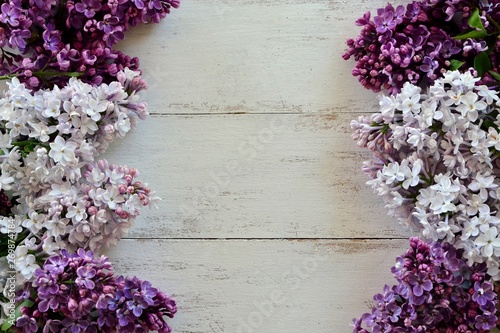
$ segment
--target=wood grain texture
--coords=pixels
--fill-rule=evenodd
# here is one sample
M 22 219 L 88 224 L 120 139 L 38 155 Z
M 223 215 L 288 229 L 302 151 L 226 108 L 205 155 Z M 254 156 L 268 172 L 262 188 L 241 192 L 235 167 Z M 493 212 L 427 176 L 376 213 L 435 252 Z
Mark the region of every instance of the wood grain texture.
M 109 252 L 118 272 L 150 279 L 163 290 L 173 292 L 179 304 L 179 313 L 171 323 L 175 332 L 184 333 L 299 333 L 342 333 L 351 331 L 349 324 L 352 318 L 368 310 L 367 301 L 387 283 L 392 283 L 390 269 L 396 256 L 404 251 L 409 233 L 387 216 L 381 201 L 365 184 L 367 178 L 360 170 L 362 162 L 370 153 L 359 149 L 351 139 L 350 121 L 361 113 L 371 113 L 377 106 L 375 95 L 363 89 L 350 73 L 354 63 L 342 60 L 346 38 L 353 37 L 359 30 L 353 22 L 366 11 L 386 6 L 387 0 L 183 0 L 180 8 L 159 25 L 141 27 L 132 31 L 120 48 L 128 54 L 139 57 L 150 88 L 144 95 L 152 116 L 125 139 L 118 142 L 104 156 L 112 162 L 134 166 L 163 199 L 158 210 L 145 210 L 125 239 Z
M 308 1 L 300 0 L 185 0 L 180 9 L 159 25 L 142 27 L 132 31 L 121 48 L 129 54 L 139 56 L 146 77 L 151 85 L 146 95 L 153 113 L 240 113 L 360 112 L 372 109 L 374 105 L 373 95 L 363 89 L 350 74 L 355 62 L 344 62 L 341 56 L 346 49 L 345 41 L 360 29 L 353 24 L 366 10 L 386 6 L 387 0 L 335 0 L 331 1 L 323 0 Z
M 351 319 L 368 311 L 368 304 L 374 294 L 380 292 L 384 284 L 393 282 L 389 268 L 407 242 L 399 240 L 363 241 L 298 241 L 294 240 L 270 241 L 140 240 L 123 240 L 110 254 L 116 270 L 125 275 L 137 275 L 150 280 L 164 291 L 171 291 L 177 300 L 180 312 L 171 322 L 175 333 L 246 333 L 259 332 L 288 333 L 309 332 L 314 333 L 349 332 Z
M 157 209 L 145 210 L 130 233 L 130 237 L 191 238 L 381 238 L 401 237 L 408 234 L 395 220 L 387 215 L 381 200 L 365 183 L 369 178 L 360 172 L 362 161 L 370 157 L 369 153 L 358 148 L 352 140 L 349 124 L 355 114 L 331 114 L 327 115 L 278 115 L 154 116 L 115 146 L 104 156 L 115 163 L 131 164 L 142 172 L 142 178 L 152 186 L 163 200 Z

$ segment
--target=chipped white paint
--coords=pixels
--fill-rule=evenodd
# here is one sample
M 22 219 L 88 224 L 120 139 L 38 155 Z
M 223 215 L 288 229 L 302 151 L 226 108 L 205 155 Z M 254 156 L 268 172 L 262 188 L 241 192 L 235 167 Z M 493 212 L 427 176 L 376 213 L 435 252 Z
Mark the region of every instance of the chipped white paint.
M 110 161 L 134 166 L 163 199 L 158 210 L 145 211 L 129 234 L 110 254 L 118 271 L 150 279 L 163 290 L 174 292 L 181 312 L 172 322 L 175 332 L 192 333 L 246 333 L 259 332 L 282 333 L 309 332 L 313 333 L 350 332 L 350 319 L 367 310 L 366 302 L 387 283 L 392 283 L 389 270 L 396 256 L 404 250 L 408 233 L 387 216 L 380 200 L 364 185 L 367 179 L 360 171 L 361 163 L 370 154 L 357 148 L 350 138 L 349 121 L 361 113 L 370 112 L 376 105 L 375 96 L 362 89 L 350 73 L 353 64 L 342 61 L 345 39 L 357 33 L 353 22 L 366 11 L 385 5 L 387 0 L 259 0 L 184 0 L 180 9 L 159 25 L 136 29 L 120 47 L 129 54 L 139 57 L 151 88 L 143 95 L 149 103 L 152 116 L 124 140 L 119 142 L 105 155 Z

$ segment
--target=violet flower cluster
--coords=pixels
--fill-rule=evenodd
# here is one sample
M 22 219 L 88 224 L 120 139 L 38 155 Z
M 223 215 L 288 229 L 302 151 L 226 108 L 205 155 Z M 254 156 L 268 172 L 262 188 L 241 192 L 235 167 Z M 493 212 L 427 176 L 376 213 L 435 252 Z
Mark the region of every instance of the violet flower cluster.
M 489 277 L 486 271 L 486 265 L 477 263 L 469 265 L 462 256 L 461 251 L 448 244 L 433 243 L 429 244 L 417 238 L 410 238 L 410 248 L 400 257 L 396 258 L 396 265 L 392 268 L 392 272 L 398 283 L 392 287 L 384 286 L 383 293 L 374 295 L 374 305 L 371 312 L 363 314 L 360 318 L 354 319 L 353 324 L 355 333 L 371 333 L 389 332 L 412 333 L 468 332 L 473 333 L 486 333 L 496 326 L 498 319 L 496 315 L 496 306 L 498 302 L 497 291 L 492 283 L 488 281 Z
M 500 106 L 498 93 L 483 85 L 476 84 L 479 79 L 468 73 L 461 74 L 456 71 L 445 73 L 443 78 L 437 79 L 427 94 L 422 94 L 419 87 L 406 83 L 398 95 L 380 96 L 380 112 L 351 123 L 354 130 L 353 136 L 361 147 L 368 147 L 373 153 L 373 159 L 364 163 L 364 171 L 374 178 L 368 183 L 383 197 L 390 214 L 397 217 L 403 224 L 419 231 L 426 240 L 450 242 L 458 249 L 464 249 L 464 256 L 471 263 L 486 263 L 490 275 L 496 280 L 500 280 L 500 220 L 497 214 L 500 209 L 500 191 L 499 166 L 500 136 L 498 132 L 500 124 Z
M 138 70 L 138 60 L 112 48 L 114 44 L 124 39 L 124 33 L 134 26 L 150 22 L 157 23 L 169 13 L 171 9 L 179 7 L 179 0 L 77 0 L 73 1 L 51 0 L 10 0 L 2 2 L 0 9 L 0 47 L 1 51 L 0 74 L 9 77 L 15 76 L 32 88 L 50 87 L 54 84 L 63 86 L 71 76 L 79 76 L 82 80 L 96 85 L 116 80 L 117 73 L 127 68 Z M 14 53 L 10 50 L 18 50 L 20 54 Z
M 405 7 L 388 5 L 378 10 L 373 20 L 368 12 L 356 22 L 363 29 L 358 37 L 347 41 L 349 48 L 343 59 L 354 57 L 357 63 L 353 73 L 365 88 L 381 93 L 379 97 L 380 111 L 368 117 L 363 116 L 351 123 L 357 144 L 372 151 L 372 159 L 364 163 L 363 170 L 373 179 L 367 183 L 384 199 L 390 215 L 397 217 L 402 224 L 417 231 L 430 245 L 416 239 L 410 239 L 411 247 L 392 269 L 399 285 L 384 288 L 384 293 L 375 296 L 376 305 L 371 312 L 354 321 L 354 332 L 488 332 L 497 325 L 496 307 L 498 290 L 494 290 L 492 283 L 500 280 L 500 161 L 500 97 L 498 93 L 500 78 L 500 2 L 491 0 L 414 0 Z
M 161 333 L 171 332 L 162 316 L 173 316 L 176 310 L 174 300 L 138 278 L 113 277 L 108 259 L 94 259 L 91 251 L 98 252 L 116 243 L 126 232 L 142 207 L 154 205 L 158 199 L 147 185 L 138 180 L 139 170 L 125 166 L 117 166 L 96 158 L 116 139 L 124 137 L 137 122 L 147 116 L 146 106 L 136 94 L 147 87 L 138 70 L 138 60 L 113 49 L 114 44 L 124 39 L 126 31 L 139 24 L 157 23 L 179 4 L 179 0 L 7 0 L 0 2 L 0 79 L 10 79 L 7 90 L 0 99 L 0 290 L 0 330 L 4 332 L 140 332 L 157 331 Z M 13 286 L 18 289 L 24 285 L 26 291 L 16 303 L 11 297 Z M 8 282 L 12 270 L 16 272 L 15 284 Z
M 349 49 L 343 56 L 346 60 L 352 57 L 356 60 L 356 65 L 352 72 L 363 86 L 376 92 L 385 91 L 391 94 L 399 92 L 406 82 L 418 85 L 430 85 L 447 70 L 475 67 L 479 72 L 479 76 L 484 76 L 484 82 L 489 85 L 499 83 L 491 76 L 489 71 L 500 73 L 500 41 L 496 38 L 500 31 L 500 2 L 491 0 L 445 0 L 421 0 L 412 2 L 405 7 L 401 5 L 394 8 L 391 4 L 379 9 L 374 17 L 368 12 L 355 23 L 363 28 L 360 35 L 347 41 Z M 471 27 L 469 21 L 474 14 Z
M 73 255 L 64 250 L 58 255 L 49 257 L 40 269 L 36 269 L 33 285 L 36 291 L 35 293 L 29 283 L 19 297 L 19 301 L 26 305 L 20 307 L 21 315 L 11 327 L 12 332 L 27 333 L 41 332 L 39 328 L 45 333 L 55 332 L 120 333 L 139 333 L 153 331 L 161 333 L 170 333 L 171 329 L 164 319 L 165 316 L 172 318 L 177 310 L 175 301 L 168 295 L 153 287 L 151 283 L 134 277 L 115 276 L 111 264 L 105 256 L 95 257 L 93 253 L 80 248 Z

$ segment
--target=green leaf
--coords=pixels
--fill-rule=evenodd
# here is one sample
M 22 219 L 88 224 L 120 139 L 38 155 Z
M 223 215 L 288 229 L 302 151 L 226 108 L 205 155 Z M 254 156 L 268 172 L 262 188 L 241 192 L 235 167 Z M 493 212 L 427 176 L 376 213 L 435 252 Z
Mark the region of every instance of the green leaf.
M 4 323 L 0 328 L 1 331 L 4 332 L 8 332 L 9 329 L 13 326 L 10 322 L 10 321 L 14 322 L 18 319 L 17 318 L 21 317 L 21 307 L 28 306 L 26 307 L 30 307 L 35 303 L 31 301 L 27 299 L 28 300 L 23 301 L 15 310 L 14 319 L 13 317 L 12 321 L 10 317 L 8 317 L 8 320 L 4 322 Z
M 488 71 L 488 72 L 495 80 L 500 81 L 500 74 L 491 70 Z
M 486 52 L 480 52 L 474 59 L 474 67 L 477 72 L 479 77 L 482 77 L 485 72 L 493 68 L 490 60 Z
M 497 130 L 499 129 L 497 125 L 492 121 L 488 120 L 485 120 L 482 125 L 481 127 L 484 129 L 488 130 L 488 128 L 492 127 L 496 129 Z
M 451 63 L 450 68 L 450 70 L 454 71 L 455 70 L 459 69 L 461 67 L 465 64 L 465 62 L 453 59 L 449 62 Z
M 488 36 L 488 34 L 481 20 L 479 12 L 479 8 L 476 8 L 474 12 L 472 14 L 468 21 L 470 27 L 475 29 L 466 33 L 460 34 L 454 37 L 456 39 L 463 40 L 461 39 L 474 38 L 483 38 Z
M 43 78 L 44 77 L 65 76 L 70 77 L 78 77 L 83 75 L 85 73 L 81 72 L 67 72 L 47 71 L 36 71 L 38 72 L 33 72 L 33 75 L 39 77 Z
M 479 13 L 479 8 L 476 8 L 475 10 L 469 19 L 468 22 L 470 26 L 470 27 L 478 29 L 482 31 L 485 31 L 484 25 L 482 23 Z
M 485 31 L 473 30 L 471 31 L 466 33 L 460 34 L 452 38 L 454 38 L 460 40 L 462 40 L 470 38 L 474 39 L 479 38 L 483 38 L 488 36 L 488 33 Z

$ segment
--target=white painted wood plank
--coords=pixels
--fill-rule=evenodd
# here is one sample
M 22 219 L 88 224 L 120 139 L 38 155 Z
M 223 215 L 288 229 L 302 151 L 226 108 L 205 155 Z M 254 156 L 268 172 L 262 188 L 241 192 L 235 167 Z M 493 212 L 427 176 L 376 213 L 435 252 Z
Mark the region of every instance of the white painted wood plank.
M 145 209 L 130 233 L 130 237 L 203 238 L 332 238 L 396 237 L 408 234 L 393 219 L 387 216 L 381 200 L 364 183 L 369 179 L 361 172 L 361 162 L 369 156 L 368 152 L 360 150 L 350 138 L 349 122 L 356 115 L 350 114 L 327 115 L 222 115 L 200 116 L 153 116 L 122 141 L 114 143 L 106 157 L 114 163 L 121 163 L 136 167 L 142 172 L 142 178 L 152 186 L 163 199 L 158 210 Z
M 351 331 L 349 324 L 352 318 L 368 311 L 367 303 L 375 293 L 381 292 L 383 285 L 394 283 L 389 270 L 397 256 L 404 251 L 407 241 L 211 241 L 189 240 L 183 241 L 161 240 L 124 240 L 109 254 L 119 274 L 134 275 L 150 280 L 160 289 L 173 293 L 178 302 L 179 314 L 171 322 L 175 333 L 220 333 L 261 332 L 284 333 L 306 332 L 317 333 L 335 332 L 342 333 Z
M 374 96 L 362 88 L 351 74 L 354 62 L 345 62 L 341 56 L 346 49 L 345 40 L 354 36 L 360 29 L 353 24 L 366 10 L 386 6 L 387 0 L 332 0 L 328 1 L 280 0 L 187 0 L 181 2 L 181 8 L 173 11 L 169 17 L 159 25 L 140 27 L 130 32 L 121 47 L 127 53 L 139 57 L 150 88 L 146 95 L 153 113 L 248 113 L 319 112 L 324 111 L 347 112 L 359 112 L 373 108 Z

